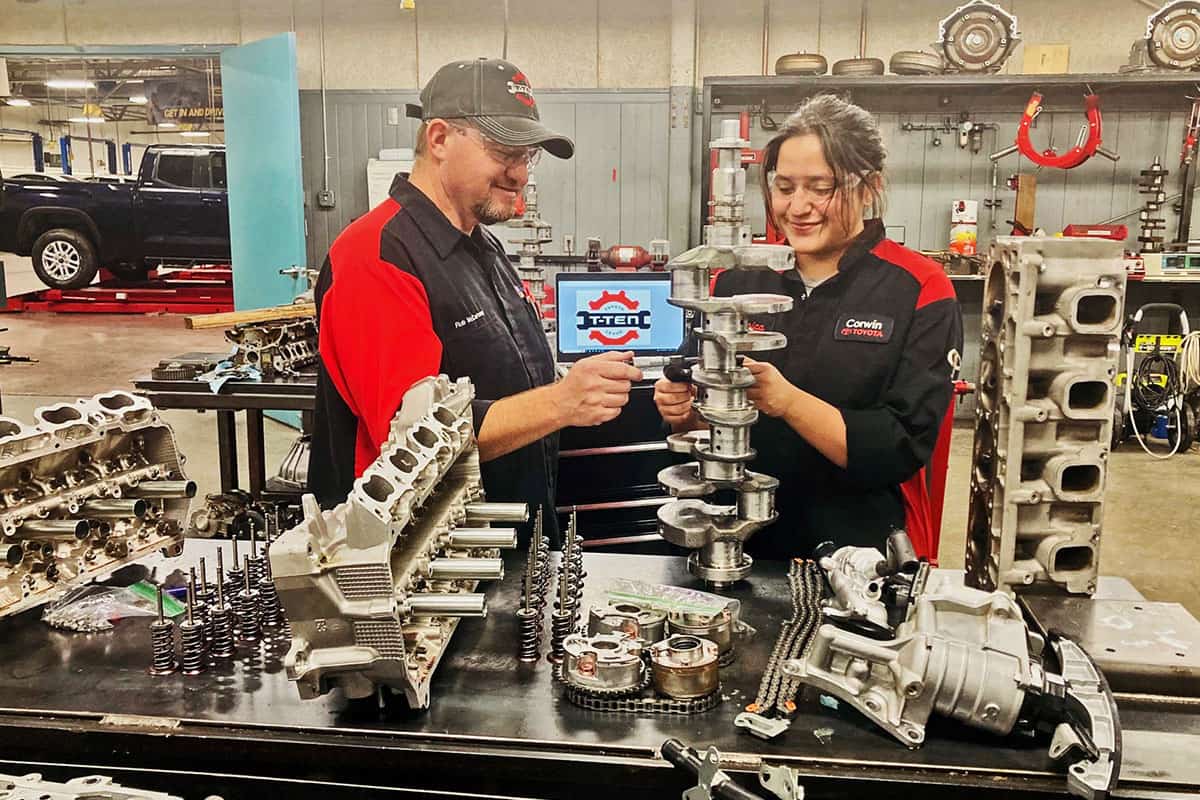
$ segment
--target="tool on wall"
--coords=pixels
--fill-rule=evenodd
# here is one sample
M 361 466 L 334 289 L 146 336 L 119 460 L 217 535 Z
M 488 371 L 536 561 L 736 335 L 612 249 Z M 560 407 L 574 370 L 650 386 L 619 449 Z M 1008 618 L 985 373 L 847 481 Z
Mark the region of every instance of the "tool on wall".
M 1020 38 L 1016 17 L 994 3 L 977 0 L 958 7 L 939 23 L 937 45 L 946 59 L 947 71 L 970 72 L 999 72 Z
M 1147 196 L 1139 216 L 1141 228 L 1138 240 L 1142 253 L 1158 253 L 1162 251 L 1166 221 L 1161 215 L 1162 206 L 1166 203 L 1165 179 L 1170 172 L 1163 167 L 1157 154 L 1150 168 L 1140 171 L 1139 193 Z
M 1173 0 L 1148 17 L 1144 41 L 1149 59 L 1161 67 L 1176 70 L 1189 70 L 1200 66 L 1200 3 L 1195 0 Z
M 1200 146 L 1200 97 L 1192 97 L 1193 102 L 1186 130 L 1181 154 L 1180 171 L 1180 184 L 1182 192 L 1182 200 L 1178 207 L 1180 217 L 1175 244 L 1187 244 L 1190 234 L 1190 227 L 1195 191 L 1195 176 L 1194 167 L 1198 146 Z
M 997 123 L 985 123 L 976 121 L 968 111 L 961 111 L 956 121 L 947 115 L 940 124 L 904 122 L 901 126 L 903 132 L 930 131 L 935 133 L 930 142 L 931 147 L 941 147 L 942 139 L 936 134 L 956 134 L 959 148 L 964 149 L 970 148 L 972 153 L 981 152 L 984 130 L 998 130 Z
M 1087 121 L 1082 125 L 1074 146 L 1060 154 L 1050 145 L 1039 151 L 1033 144 L 1030 137 L 1030 130 L 1044 109 L 1042 104 L 1043 94 L 1034 91 L 1022 115 L 1014 145 L 990 155 L 991 160 L 997 160 L 1017 152 L 1040 167 L 1071 169 L 1079 166 L 1097 154 L 1116 162 L 1120 156 L 1102 147 L 1102 121 L 1099 96 L 1089 89 L 1085 95 L 1085 113 Z

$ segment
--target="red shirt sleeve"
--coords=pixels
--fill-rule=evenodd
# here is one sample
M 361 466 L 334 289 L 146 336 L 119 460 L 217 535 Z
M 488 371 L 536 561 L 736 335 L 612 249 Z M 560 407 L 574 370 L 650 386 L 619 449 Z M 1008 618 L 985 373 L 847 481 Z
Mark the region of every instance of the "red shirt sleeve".
M 354 253 L 330 254 L 333 262 L 333 281 L 322 302 L 319 346 L 321 359 L 329 376 L 343 400 L 358 419 L 355 454 L 355 477 L 359 476 L 377 457 L 405 393 L 418 380 L 438 373 L 443 347 L 433 328 L 428 297 L 423 285 L 415 276 L 381 260 L 363 258 Z

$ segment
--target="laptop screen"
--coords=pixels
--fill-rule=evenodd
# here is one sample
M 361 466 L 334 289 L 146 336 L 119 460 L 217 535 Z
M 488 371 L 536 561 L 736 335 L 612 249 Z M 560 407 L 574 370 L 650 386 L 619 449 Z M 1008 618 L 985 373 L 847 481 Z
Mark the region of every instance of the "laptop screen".
M 557 354 L 560 362 L 577 360 L 587 356 L 610 351 L 632 351 L 639 357 L 672 355 L 678 351 L 685 339 L 684 310 L 669 303 L 671 284 L 670 274 L 665 272 L 633 273 L 559 273 L 556 278 Z

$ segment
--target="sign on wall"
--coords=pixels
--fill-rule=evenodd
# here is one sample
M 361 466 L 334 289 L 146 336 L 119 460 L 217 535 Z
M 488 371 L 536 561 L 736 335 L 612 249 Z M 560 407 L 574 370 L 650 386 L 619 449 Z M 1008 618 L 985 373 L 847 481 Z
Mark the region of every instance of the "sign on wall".
M 151 124 L 169 123 L 186 124 L 223 123 L 224 117 L 222 105 L 212 97 L 207 77 L 202 74 L 190 77 L 150 80 L 146 80 L 147 118 Z

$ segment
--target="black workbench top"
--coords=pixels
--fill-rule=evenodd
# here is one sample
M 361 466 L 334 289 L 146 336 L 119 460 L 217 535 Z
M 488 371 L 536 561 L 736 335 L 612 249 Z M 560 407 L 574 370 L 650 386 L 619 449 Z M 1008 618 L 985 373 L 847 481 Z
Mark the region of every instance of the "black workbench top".
M 197 677 L 150 677 L 147 619 L 125 620 L 107 633 L 71 634 L 48 629 L 35 610 L 0 622 L 0 754 L 27 763 L 50 747 L 58 763 L 102 765 L 113 769 L 171 765 L 175 770 L 227 770 L 230 758 L 251 774 L 326 781 L 465 789 L 499 785 L 548 796 L 580 796 L 580 791 L 558 793 L 550 787 L 575 783 L 612 793 L 620 785 L 643 788 L 678 784 L 655 755 L 663 740 L 674 736 L 698 747 L 716 745 L 735 767 L 756 769 L 761 757 L 798 766 L 814 782 L 848 779 L 904 784 L 927 795 L 939 786 L 952 795 L 966 786 L 1045 793 L 1065 792 L 1065 781 L 1047 758 L 1045 740 L 991 737 L 944 719 L 932 719 L 924 748 L 910 751 L 851 711 L 828 709 L 805 694 L 789 731 L 773 742 L 762 742 L 735 728 L 731 720 L 753 697 L 779 625 L 790 613 L 783 563 L 758 562 L 750 579 L 729 593 L 742 601 L 742 617 L 758 634 L 739 642 L 737 662 L 722 671 L 723 703 L 708 713 L 687 717 L 591 712 L 568 704 L 553 687 L 549 665 L 517 662 L 515 618 L 521 563 L 513 558 L 507 579 L 488 588 L 489 617 L 463 620 L 434 679 L 431 709 L 412 712 L 399 700 L 381 707 L 376 701 L 349 701 L 337 693 L 303 702 L 282 669 L 286 643 L 251 653 L 241 650 L 236 661 Z M 1122 785 L 1137 789 L 1196 790 L 1197 766 L 1187 753 L 1200 753 L 1200 708 L 1122 711 L 1126 751 Z M 682 585 L 695 585 L 677 557 L 587 554 L 588 597 L 598 597 L 608 578 L 617 575 Z M 189 540 L 181 565 L 213 552 L 214 543 Z M 834 731 L 824 742 L 812 734 L 819 727 Z M 571 768 L 547 768 L 567 760 Z M 176 565 L 161 561 L 158 572 Z

